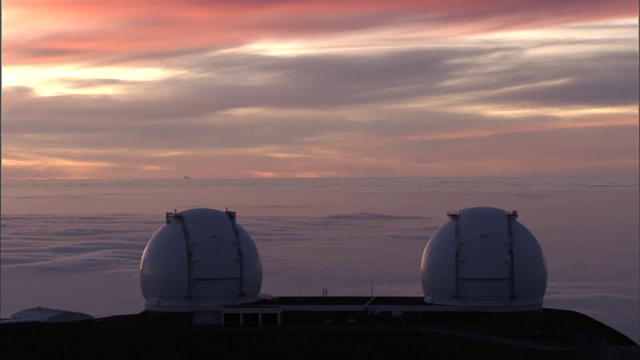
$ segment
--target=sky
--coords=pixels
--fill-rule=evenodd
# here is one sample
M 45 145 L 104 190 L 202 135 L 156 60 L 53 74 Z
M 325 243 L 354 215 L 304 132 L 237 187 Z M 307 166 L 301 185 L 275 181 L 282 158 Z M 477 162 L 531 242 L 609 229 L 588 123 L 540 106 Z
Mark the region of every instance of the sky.
M 309 0 L 169 1 L 147 0 L 5 0 L 2 4 L 2 179 L 52 178 L 183 178 L 452 176 L 637 176 L 639 170 L 638 109 L 638 2 L 629 0 L 526 1 L 522 0 L 431 0 L 361 1 Z

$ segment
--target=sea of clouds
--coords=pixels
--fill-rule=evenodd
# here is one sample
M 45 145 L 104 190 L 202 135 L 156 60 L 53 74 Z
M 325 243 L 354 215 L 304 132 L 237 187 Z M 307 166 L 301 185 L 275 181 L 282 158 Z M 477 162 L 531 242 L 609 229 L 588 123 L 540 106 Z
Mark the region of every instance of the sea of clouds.
M 545 253 L 549 274 L 545 306 L 575 310 L 588 314 L 640 342 L 640 310 L 638 226 L 638 179 L 371 179 L 292 180 L 248 180 L 226 181 L 79 181 L 3 182 L 1 234 L 2 318 L 34 305 L 86 312 L 98 317 L 143 311 L 143 302 L 138 283 L 139 260 L 147 241 L 164 223 L 164 213 L 196 207 L 238 210 L 238 221 L 250 234 L 258 247 L 264 267 L 263 293 L 278 295 L 322 295 L 322 289 L 329 289 L 329 295 L 390 295 L 422 296 L 419 267 L 423 249 L 436 229 L 447 221 L 446 211 L 481 205 L 520 210 L 519 220 L 536 235 Z

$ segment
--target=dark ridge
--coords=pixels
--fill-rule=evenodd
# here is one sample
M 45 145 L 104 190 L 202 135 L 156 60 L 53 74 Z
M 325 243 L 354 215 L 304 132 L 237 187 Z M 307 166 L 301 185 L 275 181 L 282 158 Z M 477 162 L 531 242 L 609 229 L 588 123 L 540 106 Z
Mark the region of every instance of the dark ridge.
M 456 312 L 431 312 L 420 318 L 378 320 L 368 322 L 364 314 L 355 325 L 339 321 L 330 323 L 312 320 L 322 318 L 322 314 L 306 314 L 301 317 L 287 316 L 282 326 L 266 326 L 222 327 L 218 325 L 193 325 L 190 313 L 143 313 L 64 323 L 4 323 L 0 325 L 0 354 L 1 358 L 53 358 L 132 359 L 160 358 L 205 359 L 322 359 L 337 358 L 402 359 L 633 359 L 640 359 L 640 347 L 624 335 L 589 317 L 572 311 L 546 309 L 537 311 L 516 313 Z

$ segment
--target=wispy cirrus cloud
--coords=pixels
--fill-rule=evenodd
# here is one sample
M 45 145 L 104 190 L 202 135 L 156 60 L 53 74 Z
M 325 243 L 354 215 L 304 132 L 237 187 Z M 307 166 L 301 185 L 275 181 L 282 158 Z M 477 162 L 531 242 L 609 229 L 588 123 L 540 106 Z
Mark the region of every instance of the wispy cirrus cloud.
M 2 128 L 5 177 L 177 177 L 187 173 L 199 177 L 382 176 L 445 176 L 573 174 L 626 175 L 637 173 L 638 152 L 637 129 L 638 70 L 636 4 L 628 1 L 508 2 L 365 1 L 359 2 L 278 1 L 252 2 L 187 1 L 182 3 L 138 1 L 101 3 L 61 0 L 5 2 L 5 13 Z M 509 154 L 499 150 L 516 145 Z
M 607 1 L 571 1 L 560 3 L 549 1 L 532 3 L 525 1 L 493 1 L 480 3 L 460 0 L 443 3 L 438 1 L 362 1 L 354 2 L 302 0 L 298 1 L 239 2 L 191 1 L 177 3 L 140 0 L 134 1 L 117 1 L 107 4 L 91 1 L 59 0 L 55 1 L 7 1 L 3 7 L 9 11 L 7 19 L 9 35 L 5 37 L 5 56 L 7 64 L 28 63 L 108 63 L 171 58 L 186 53 L 233 47 L 261 41 L 279 41 L 321 36 L 337 37 L 375 30 L 387 30 L 396 41 L 404 38 L 419 41 L 456 37 L 509 29 L 519 29 L 589 21 L 614 17 L 635 16 L 638 5 L 625 0 Z M 42 30 L 36 33 L 28 31 L 36 25 Z

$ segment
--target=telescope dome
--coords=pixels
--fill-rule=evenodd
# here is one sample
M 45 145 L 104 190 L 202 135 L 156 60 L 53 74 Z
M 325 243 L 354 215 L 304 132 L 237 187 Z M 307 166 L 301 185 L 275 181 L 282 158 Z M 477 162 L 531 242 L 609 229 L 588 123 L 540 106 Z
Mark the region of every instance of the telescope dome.
M 475 207 L 448 213 L 450 220 L 438 229 L 432 236 L 424 249 L 421 265 L 422 287 L 426 302 L 434 304 L 460 306 L 470 309 L 487 310 L 491 308 L 498 310 L 520 310 L 541 308 L 547 282 L 547 271 L 542 249 L 534 236 L 527 228 L 517 221 L 517 212 L 488 207 Z
M 153 311 L 182 312 L 207 311 L 223 305 L 250 303 L 258 300 L 262 281 L 262 266 L 257 248 L 248 233 L 235 220 L 235 212 L 206 209 L 191 209 L 185 211 L 166 214 L 166 223 L 150 239 L 143 252 L 140 264 L 140 283 L 146 310 Z

